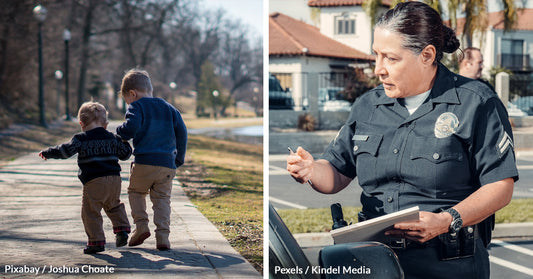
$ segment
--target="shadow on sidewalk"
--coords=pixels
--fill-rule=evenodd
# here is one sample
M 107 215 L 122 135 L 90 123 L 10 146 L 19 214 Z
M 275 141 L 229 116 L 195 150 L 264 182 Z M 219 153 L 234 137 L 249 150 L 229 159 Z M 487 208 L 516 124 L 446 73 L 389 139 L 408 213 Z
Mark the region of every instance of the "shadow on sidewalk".
M 170 251 L 157 253 L 155 251 L 151 251 L 147 249 L 137 250 L 138 249 L 130 251 L 118 251 L 122 256 L 118 257 L 103 253 L 91 255 L 96 258 L 105 261 L 110 265 L 114 266 L 118 269 L 125 271 L 127 269 L 152 270 L 162 270 L 172 265 L 179 266 L 199 266 L 208 267 L 203 264 L 204 260 L 202 260 L 203 256 L 199 253 L 181 252 L 178 254 Z M 158 259 L 149 259 L 142 254 L 147 252 L 156 255 Z M 176 271 L 170 269 L 171 273 Z
M 121 257 L 115 257 L 104 253 L 91 255 L 94 257 L 103 260 L 120 269 L 153 269 L 162 270 L 171 265 L 180 266 L 200 267 L 209 268 L 215 268 L 211 261 L 214 256 L 217 260 L 217 267 L 225 267 L 237 264 L 243 263 L 243 260 L 230 255 L 205 255 L 200 252 L 186 251 L 174 248 L 174 249 L 166 251 L 160 251 L 152 249 L 140 248 L 125 248 L 129 251 L 120 250 Z
M 97 267 L 113 266 L 117 272 L 137 272 L 141 273 L 155 271 L 162 272 L 175 273 L 177 269 L 184 268 L 182 267 L 201 270 L 222 268 L 240 264 L 244 262 L 242 259 L 223 253 L 205 253 L 201 251 L 182 249 L 178 247 L 167 251 L 159 251 L 155 249 L 125 247 L 117 248 L 111 243 L 106 246 L 106 251 L 98 254 L 84 255 L 95 258 L 95 262 L 90 265 Z M 85 241 L 79 241 L 46 237 L 35 237 L 35 235 L 0 230 L 0 242 L 5 243 L 11 242 L 18 243 L 17 248 L 24 247 L 32 247 L 31 249 L 35 255 L 41 255 L 31 259 L 33 263 L 43 262 L 50 265 L 49 259 L 59 253 L 66 257 L 77 258 L 82 255 L 82 249 L 85 245 Z M 81 265 L 87 263 L 76 263 L 73 265 Z M 70 249 L 74 246 L 80 249 Z M 20 251 L 11 251 L 14 254 Z M 103 260 L 106 264 L 99 262 Z

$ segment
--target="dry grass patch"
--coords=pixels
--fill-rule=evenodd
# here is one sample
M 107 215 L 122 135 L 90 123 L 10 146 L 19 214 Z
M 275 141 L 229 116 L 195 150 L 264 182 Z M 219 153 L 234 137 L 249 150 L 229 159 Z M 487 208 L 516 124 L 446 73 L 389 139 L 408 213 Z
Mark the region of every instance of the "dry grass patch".
M 178 169 L 178 177 L 184 190 L 203 215 L 207 217 L 220 231 L 228 240 L 233 247 L 255 267 L 258 271 L 262 272 L 263 266 L 263 166 L 262 162 L 263 152 L 262 146 L 221 140 L 200 136 L 189 136 L 186 164 Z
M 2 132 L 8 134 L 0 136 L 0 166 L 21 156 L 26 153 L 37 152 L 49 146 L 55 145 L 60 142 L 69 140 L 74 134 L 81 131 L 79 124 L 72 122 L 57 122 L 48 129 L 41 126 L 28 124 L 22 125 L 22 129 L 18 131 L 2 130 Z

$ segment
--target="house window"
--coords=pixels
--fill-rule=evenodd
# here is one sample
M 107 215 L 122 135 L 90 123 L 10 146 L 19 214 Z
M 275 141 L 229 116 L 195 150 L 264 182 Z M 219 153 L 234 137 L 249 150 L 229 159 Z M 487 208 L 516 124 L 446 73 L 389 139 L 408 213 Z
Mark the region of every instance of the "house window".
M 356 23 L 355 17 L 347 15 L 348 14 L 343 14 L 343 15 L 335 17 L 335 34 L 338 35 L 347 35 L 347 34 L 351 35 L 355 34 L 355 21 Z
M 524 55 L 524 40 L 502 39 L 501 43 L 500 66 L 507 69 L 516 70 L 529 67 L 529 55 Z
M 502 53 L 507 54 L 518 54 L 522 55 L 523 54 L 523 50 L 524 40 L 504 39 L 502 39 Z

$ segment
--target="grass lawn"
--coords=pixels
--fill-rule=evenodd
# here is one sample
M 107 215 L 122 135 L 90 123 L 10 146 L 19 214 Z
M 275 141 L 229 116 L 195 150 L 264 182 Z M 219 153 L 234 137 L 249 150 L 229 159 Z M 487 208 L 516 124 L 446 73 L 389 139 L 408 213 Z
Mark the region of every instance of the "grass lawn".
M 197 118 L 196 116 L 186 115 L 182 115 L 183 118 L 188 129 L 203 128 L 210 127 L 233 128 L 248 126 L 261 125 L 263 124 L 263 118 L 254 117 L 246 118 L 219 118 L 216 120 L 213 118 Z
M 303 210 L 299 209 L 283 209 L 277 210 L 278 213 L 292 233 L 327 232 L 331 230 L 332 222 L 330 208 L 321 208 L 319 209 L 307 209 Z M 496 223 L 506 223 L 529 222 L 533 222 L 533 199 L 513 199 L 509 205 L 500 210 L 496 214 Z M 349 223 L 357 223 L 357 214 L 361 209 L 361 207 L 343 207 L 344 219 Z
M 189 137 L 186 164 L 178 169 L 178 178 L 183 185 L 184 190 L 203 215 L 207 217 L 221 232 L 241 255 L 251 262 L 258 271 L 262 272 L 263 264 L 263 147 L 259 145 L 253 145 L 221 140 L 195 135 Z

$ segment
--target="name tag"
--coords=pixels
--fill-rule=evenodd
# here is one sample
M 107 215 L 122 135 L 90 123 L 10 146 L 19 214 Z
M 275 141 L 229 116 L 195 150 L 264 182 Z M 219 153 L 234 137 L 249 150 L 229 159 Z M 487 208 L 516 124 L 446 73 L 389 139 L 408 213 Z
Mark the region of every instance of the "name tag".
M 367 141 L 369 137 L 368 135 L 354 135 L 352 139 L 352 140 L 359 141 Z

